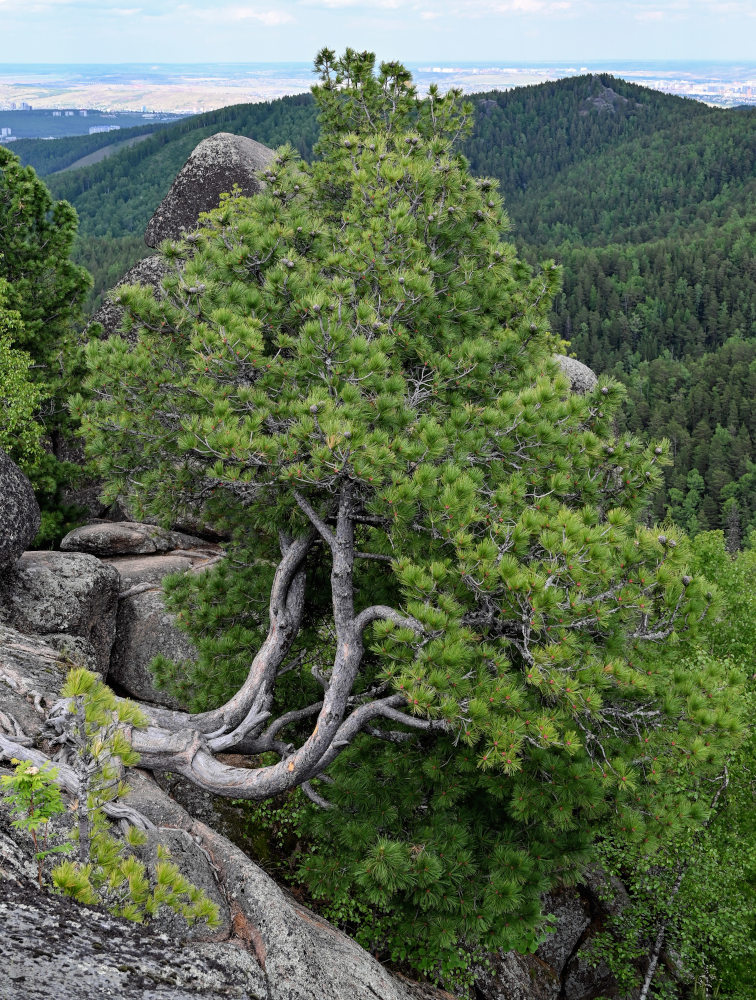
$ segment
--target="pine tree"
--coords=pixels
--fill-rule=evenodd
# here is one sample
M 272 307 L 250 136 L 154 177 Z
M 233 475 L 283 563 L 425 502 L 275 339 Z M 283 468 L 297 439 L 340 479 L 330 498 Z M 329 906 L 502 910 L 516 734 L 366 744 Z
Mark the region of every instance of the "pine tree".
M 28 388 L 21 397 L 9 398 L 10 406 L 0 416 L 0 440 L 13 436 L 19 417 L 12 414 L 18 406 L 27 407 L 33 393 L 36 422 L 26 421 L 23 437 L 16 440 L 10 452 L 29 476 L 42 509 L 42 525 L 37 541 L 51 541 L 64 532 L 73 512 L 60 501 L 61 486 L 71 482 L 80 470 L 72 463 L 58 461 L 51 447 L 62 436 L 70 436 L 72 430 L 65 399 L 79 384 L 80 367 L 75 362 L 74 323 L 79 319 L 90 282 L 87 272 L 70 260 L 78 222 L 73 208 L 66 202 L 54 201 L 46 186 L 8 150 L 0 146 L 0 349 L 6 355 L 8 365 L 18 373 L 22 350 L 34 363 L 26 367 Z M 15 392 L 21 389 L 17 376 L 2 389 Z M 30 451 L 30 433 L 37 434 L 37 446 Z M 41 427 L 48 447 L 39 448 Z
M 372 54 L 322 50 L 315 96 L 321 111 L 319 158 L 309 167 L 285 146 L 265 175 L 266 189 L 252 200 L 230 195 L 191 237 L 161 248 L 172 269 L 159 302 L 148 288 L 124 288 L 118 293 L 137 344 L 116 338 L 89 346 L 87 392 L 73 403 L 112 497 L 126 493 L 139 508 L 169 519 L 190 505 L 236 529 L 232 557 L 214 573 L 175 586 L 187 625 L 203 652 L 186 686 L 207 685 L 194 715 L 144 708 L 153 725 L 131 738 L 144 766 L 177 772 L 217 794 L 258 800 L 299 787 L 322 807 L 321 848 L 304 864 L 313 891 L 344 900 L 358 892 L 373 906 L 372 943 L 431 971 L 445 954 L 453 972 L 455 943 L 529 947 L 542 926 L 539 895 L 556 881 L 576 878 L 601 825 L 649 848 L 702 815 L 694 784 L 715 769 L 737 725 L 728 702 L 733 682 L 725 669 L 687 667 L 678 653 L 716 601 L 705 581 L 688 573 L 687 543 L 679 531 L 640 526 L 670 448 L 612 432 L 623 389 L 607 378 L 588 396 L 573 395 L 554 361 L 546 318 L 560 275 L 552 261 L 533 274 L 500 237 L 508 225 L 495 183 L 472 178 L 454 143 L 469 129 L 470 109 L 455 90 L 420 101 L 403 66 L 383 63 L 376 76 Z M 263 757 L 250 768 L 228 766 L 214 755 L 230 750 Z
M 0 279 L 0 407 L 3 417 L 0 427 L 0 449 L 8 452 L 27 474 L 32 473 L 41 458 L 43 428 L 36 418 L 44 396 L 42 389 L 33 382 L 30 374 L 33 364 L 31 356 L 26 352 L 15 348 L 13 344 L 18 342 L 22 326 L 19 313 L 5 308 L 7 285 Z
M 48 189 L 37 177 L 32 168 L 22 166 L 18 158 L 7 149 L 0 147 L 0 279 L 7 281 L 8 307 L 21 315 L 23 335 L 17 345 L 29 351 L 38 364 L 50 366 L 53 357 L 71 331 L 71 321 L 78 317 L 90 280 L 85 270 L 70 261 L 77 225 L 76 212 L 66 201 L 54 202 Z

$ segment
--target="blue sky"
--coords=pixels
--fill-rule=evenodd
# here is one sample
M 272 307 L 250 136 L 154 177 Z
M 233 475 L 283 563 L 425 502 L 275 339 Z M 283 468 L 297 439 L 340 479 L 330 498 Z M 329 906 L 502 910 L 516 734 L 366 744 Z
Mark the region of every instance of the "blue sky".
M 178 0 L 0 0 L 0 60 L 7 62 L 113 62 L 310 61 L 319 47 L 371 49 L 381 57 L 409 61 L 526 61 L 614 59 L 673 59 L 752 60 L 756 47 L 756 0 L 372 0 Z

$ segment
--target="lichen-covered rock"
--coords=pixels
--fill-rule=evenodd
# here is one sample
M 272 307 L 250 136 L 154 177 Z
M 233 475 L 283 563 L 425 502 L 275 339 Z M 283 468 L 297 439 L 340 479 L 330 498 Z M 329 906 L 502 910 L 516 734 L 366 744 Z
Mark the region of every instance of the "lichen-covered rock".
M 570 381 L 572 391 L 579 394 L 584 394 L 591 391 L 596 387 L 598 380 L 596 374 L 589 367 L 573 358 L 557 354 L 553 358 L 559 365 L 562 371 Z
M 169 271 L 169 265 L 160 255 L 151 255 L 138 262 L 121 278 L 115 288 L 125 285 L 144 285 L 153 287 L 158 297 L 162 296 L 162 280 Z M 108 298 L 93 316 L 90 324 L 99 323 L 102 327 L 102 339 L 106 339 L 120 333 L 124 315 L 123 309 L 115 302 Z M 126 333 L 122 335 L 128 340 L 134 339 L 133 335 Z
M 33 540 L 40 526 L 40 511 L 29 480 L 5 453 L 0 450 L 0 571 L 16 561 Z
M 488 967 L 479 970 L 475 980 L 475 995 L 482 1000 L 557 1000 L 560 994 L 561 984 L 559 978 L 552 969 L 533 955 L 521 955 L 513 951 L 489 956 Z
M 294 901 L 233 843 L 190 815 L 158 786 L 149 774 L 133 768 L 127 773 L 131 791 L 125 803 L 160 830 L 149 831 L 144 860 L 153 860 L 158 839 L 166 843 L 184 876 L 212 896 L 220 910 L 220 927 L 212 929 L 200 924 L 188 929 L 168 914 L 150 926 L 135 925 L 96 908 L 82 907 L 65 898 L 37 890 L 31 838 L 10 826 L 8 812 L 0 812 L 0 1000 L 96 1000 L 108 995 L 129 1000 L 383 1000 L 449 1000 L 448 995 L 428 988 L 415 993 L 348 937 Z M 24 698 L 45 685 L 55 655 L 36 640 L 26 641 L 7 631 L 0 634 L 0 650 L 16 642 L 27 650 L 19 649 L 14 682 Z M 0 740 L 0 771 L 17 749 L 7 740 Z M 0 713 L 10 710 L 9 687 L 0 682 Z
M 412 995 L 405 986 L 352 940 L 323 919 L 286 896 L 273 880 L 227 839 L 191 817 L 148 778 L 133 770 L 129 778 L 132 790 L 127 801 L 158 826 L 186 832 L 203 850 L 194 857 L 210 859 L 217 883 L 227 904 L 231 920 L 231 931 L 238 945 L 254 955 L 265 973 L 270 1000 L 408 1000 Z M 190 880 L 199 878 L 201 872 L 190 866 L 184 873 Z M 426 994 L 429 1000 L 442 999 L 446 994 L 433 991 Z
M 84 552 L 99 556 L 144 555 L 168 552 L 175 549 L 184 549 L 201 548 L 207 545 L 202 539 L 189 535 L 138 522 L 116 522 L 102 521 L 77 528 L 68 533 L 60 543 L 60 550 L 70 552 Z
M 189 637 L 176 626 L 174 617 L 165 607 L 161 588 L 157 587 L 122 599 L 119 603 L 116 627 L 117 638 L 113 648 L 107 680 L 111 684 L 117 684 L 129 695 L 140 700 L 174 709 L 186 707 L 168 693 L 155 688 L 149 665 L 156 656 L 161 655 L 173 661 L 192 661 L 197 658 L 197 652 Z
M 274 151 L 252 139 L 221 132 L 202 141 L 194 150 L 177 176 L 170 190 L 148 224 L 145 234 L 145 243 L 155 249 L 164 239 L 176 239 L 196 229 L 199 215 L 218 206 L 221 194 L 231 192 L 236 185 L 244 195 L 251 196 L 261 189 L 260 173 L 274 158 Z
M 480 970 L 476 978 L 476 995 L 483 1000 L 556 1000 L 561 997 L 570 1000 L 590 1000 L 604 993 L 611 996 L 616 983 L 605 964 L 601 962 L 595 970 L 590 960 L 590 939 L 597 927 L 593 919 L 592 894 L 586 890 L 564 889 L 548 893 L 543 900 L 543 912 L 553 914 L 555 921 L 552 931 L 540 945 L 535 954 L 521 955 L 514 952 L 500 953 L 489 956 L 488 967 Z
M 42 729 L 45 717 L 45 707 L 55 703 L 66 675 L 67 664 L 59 651 L 46 641 L 36 636 L 29 636 L 0 623 L 0 730 L 12 738 L 37 736 Z
M 552 914 L 555 919 L 553 929 L 537 949 L 536 956 L 553 970 L 560 977 L 591 921 L 589 904 L 574 888 L 548 893 L 543 902 L 543 912 Z
M 24 633 L 45 637 L 52 636 L 58 644 L 62 635 L 79 637 L 90 642 L 99 672 L 107 673 L 114 638 L 119 583 L 117 571 L 90 555 L 81 553 L 39 552 L 25 552 L 13 570 L 0 579 L 0 620 Z
M 80 906 L 68 898 L 46 895 L 27 883 L 5 879 L 0 882 L 0 978 L 1 1000 L 100 1000 L 107 995 L 125 1000 L 266 1000 L 269 996 L 264 974 L 253 956 L 231 943 L 188 944 L 111 915 L 98 908 Z
M 194 661 L 197 655 L 196 649 L 186 634 L 178 628 L 174 615 L 165 608 L 162 592 L 162 580 L 167 574 L 190 571 L 199 572 L 214 564 L 223 554 L 219 546 L 199 542 L 202 547 L 184 548 L 163 554 L 112 558 L 107 560 L 120 575 L 120 592 L 115 641 L 111 657 L 108 681 L 116 684 L 133 697 L 172 709 L 183 707 L 173 696 L 155 687 L 149 665 L 155 656 L 162 655 L 174 661 Z M 193 542 L 198 540 L 168 532 L 174 544 L 179 537 Z
M 590 949 L 592 935 L 590 935 L 576 956 L 572 958 L 565 971 L 562 994 L 565 1000 L 587 1000 L 591 998 L 602 996 L 617 996 L 616 990 L 617 984 L 607 964 L 603 959 L 597 962 L 591 958 Z

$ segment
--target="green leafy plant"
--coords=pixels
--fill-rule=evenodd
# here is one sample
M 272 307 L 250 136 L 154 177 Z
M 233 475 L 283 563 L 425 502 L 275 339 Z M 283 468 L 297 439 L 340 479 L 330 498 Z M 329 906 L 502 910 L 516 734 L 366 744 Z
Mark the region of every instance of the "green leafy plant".
M 58 770 L 49 763 L 39 768 L 30 761 L 13 758 L 14 774 L 0 777 L 0 791 L 15 818 L 11 823 L 15 828 L 27 832 L 33 840 L 39 887 L 43 885 L 43 860 L 50 855 L 71 849 L 72 845 L 66 844 L 50 847 L 50 823 L 53 817 L 67 811 L 57 784 Z
M 78 667 L 69 672 L 61 694 L 68 700 L 68 741 L 74 752 L 68 756 L 78 778 L 79 794 L 69 807 L 77 822 L 71 836 L 51 847 L 50 822 L 55 816 L 67 812 L 58 783 L 59 770 L 49 763 L 39 768 L 30 761 L 16 761 L 14 774 L 0 778 L 0 788 L 16 818 L 12 825 L 29 832 L 34 842 L 39 886 L 43 886 L 43 860 L 50 855 L 74 850 L 78 841 L 78 860 L 66 859 L 51 870 L 52 886 L 82 903 L 106 905 L 112 913 L 139 922 L 155 916 L 163 905 L 178 913 L 189 923 L 203 920 L 213 927 L 219 922 L 218 909 L 205 893 L 189 882 L 171 860 L 167 847 L 157 844 L 157 863 L 151 869 L 133 853 L 147 843 L 146 833 L 127 823 L 124 838 L 114 837 L 103 807 L 129 790 L 121 779 L 123 768 L 139 762 L 124 733 L 124 727 L 144 725 L 144 717 L 134 703 L 118 698 L 94 673 Z

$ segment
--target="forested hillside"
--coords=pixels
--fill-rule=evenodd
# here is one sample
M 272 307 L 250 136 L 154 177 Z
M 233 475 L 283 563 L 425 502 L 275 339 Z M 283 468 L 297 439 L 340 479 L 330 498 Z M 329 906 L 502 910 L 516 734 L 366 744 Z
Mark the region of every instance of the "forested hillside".
M 582 77 L 505 92 L 475 95 L 476 128 L 464 147 L 474 172 L 498 178 L 512 224 L 512 238 L 530 262 L 552 257 L 564 265 L 563 290 L 556 298 L 551 319 L 554 331 L 571 342 L 574 354 L 600 372 L 611 372 L 629 387 L 625 418 L 629 429 L 670 437 L 676 460 L 656 501 L 655 517 L 669 513 L 690 531 L 725 528 L 734 545 L 756 518 L 753 402 L 756 380 L 756 109 L 714 109 L 608 77 Z M 146 223 L 192 148 L 204 137 L 220 130 L 248 135 L 272 147 L 288 140 L 308 158 L 317 134 L 314 107 L 308 95 L 262 104 L 235 106 L 180 122 L 92 167 L 47 177 L 56 196 L 72 201 L 80 215 L 79 260 L 95 275 L 95 295 L 106 289 L 146 251 L 141 238 Z M 72 154 L 60 142 L 18 144 L 17 151 L 44 174 Z

